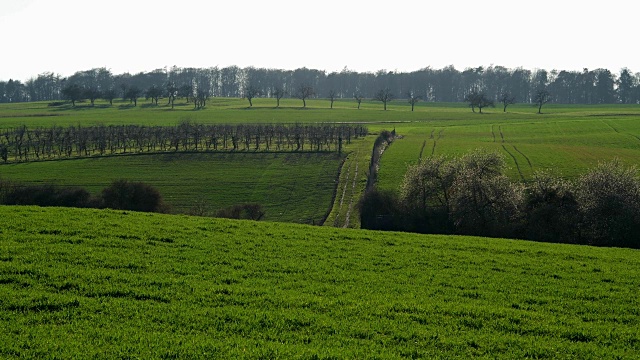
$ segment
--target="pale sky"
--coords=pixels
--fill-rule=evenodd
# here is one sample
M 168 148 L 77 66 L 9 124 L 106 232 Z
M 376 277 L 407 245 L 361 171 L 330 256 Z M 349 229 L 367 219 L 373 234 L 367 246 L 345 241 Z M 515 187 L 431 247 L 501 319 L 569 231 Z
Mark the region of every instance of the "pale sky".
M 498 65 L 510 68 L 574 70 L 606 68 L 617 74 L 622 67 L 640 72 L 640 46 L 638 42 L 638 18 L 640 3 L 631 0 L 585 1 L 546 0 L 528 1 L 486 0 L 482 1 L 426 0 L 384 1 L 338 0 L 304 1 L 277 0 L 211 1 L 192 0 L 182 1 L 116 0 L 100 1 L 73 0 L 0 0 L 0 31 L 1 37 L 0 80 L 16 79 L 24 81 L 43 72 L 55 72 L 67 77 L 80 70 L 105 67 L 115 73 L 148 71 L 175 65 L 180 67 L 247 66 L 287 69 L 304 67 L 336 72 L 345 67 L 358 71 L 413 71 L 429 66 L 436 69 L 451 65 L 462 71 L 466 67 Z

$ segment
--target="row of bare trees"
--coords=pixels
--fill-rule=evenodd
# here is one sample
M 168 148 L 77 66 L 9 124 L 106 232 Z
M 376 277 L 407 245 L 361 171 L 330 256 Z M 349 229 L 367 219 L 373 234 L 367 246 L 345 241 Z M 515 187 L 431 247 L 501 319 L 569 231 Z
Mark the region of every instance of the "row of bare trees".
M 60 127 L 56 126 L 30 128 L 25 125 L 0 131 L 0 159 L 4 162 L 24 162 L 51 159 L 131 153 L 178 151 L 330 151 L 342 152 L 343 144 L 349 144 L 352 140 L 367 135 L 368 130 L 365 126 L 356 124 L 321 124 L 317 125 L 295 124 L 201 124 L 188 121 L 184 121 L 175 126 L 115 125 L 78 126 Z

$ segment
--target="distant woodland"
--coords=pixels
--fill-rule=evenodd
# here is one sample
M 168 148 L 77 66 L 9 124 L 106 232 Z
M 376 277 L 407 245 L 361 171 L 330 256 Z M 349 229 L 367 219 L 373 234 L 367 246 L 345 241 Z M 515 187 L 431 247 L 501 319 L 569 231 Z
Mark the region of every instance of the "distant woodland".
M 113 74 L 109 69 L 99 68 L 78 72 L 68 77 L 48 72 L 40 74 L 23 82 L 18 80 L 0 81 L 0 103 L 67 100 L 71 101 L 104 99 L 111 102 L 115 99 L 136 99 L 140 97 L 150 98 L 157 103 L 159 98 L 168 99 L 167 105 L 178 97 L 203 101 L 210 97 L 236 97 L 249 99 L 263 97 L 279 99 L 283 97 L 345 99 L 377 98 L 383 90 L 389 98 L 404 99 L 418 99 L 431 102 L 463 102 L 472 94 L 483 94 L 493 101 L 500 102 L 505 99 L 520 103 L 536 103 L 535 96 L 541 91 L 548 93 L 552 102 L 567 104 L 610 104 L 614 103 L 633 104 L 640 103 L 640 73 L 634 73 L 624 67 L 617 74 L 605 69 L 574 71 L 511 69 L 499 66 L 468 68 L 461 71 L 451 66 L 440 69 L 426 68 L 411 72 L 398 72 L 382 70 L 375 72 L 355 72 L 345 67 L 341 72 L 329 72 L 305 68 L 288 70 L 230 66 L 223 68 L 180 68 L 175 66 L 136 74 Z

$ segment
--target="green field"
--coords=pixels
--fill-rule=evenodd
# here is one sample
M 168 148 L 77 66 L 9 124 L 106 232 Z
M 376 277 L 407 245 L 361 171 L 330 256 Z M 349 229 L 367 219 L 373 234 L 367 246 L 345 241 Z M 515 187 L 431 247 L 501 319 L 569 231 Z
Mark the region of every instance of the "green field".
M 537 108 L 524 104 L 511 105 L 506 113 L 498 109 L 486 109 L 484 114 L 474 113 L 463 103 L 418 103 L 413 113 L 407 101 L 399 100 L 390 103 L 388 111 L 383 111 L 380 102 L 365 101 L 359 111 L 354 100 L 337 100 L 331 110 L 327 99 L 309 100 L 306 110 L 299 99 L 286 99 L 275 109 L 275 99 L 255 99 L 252 109 L 244 99 L 212 98 L 203 110 L 193 110 L 192 105 L 180 103 L 173 111 L 166 105 L 157 106 L 142 102 L 136 108 L 117 100 L 113 106 L 100 102 L 93 108 L 84 102 L 73 108 L 69 105 L 51 107 L 44 103 L 0 104 L 0 129 L 25 124 L 29 126 L 119 124 L 173 125 L 187 119 L 203 123 L 276 123 L 365 122 L 371 133 L 395 129 L 400 136 L 385 153 L 381 161 L 378 186 L 385 189 L 397 189 L 408 165 L 416 163 L 421 155 L 459 155 L 477 148 L 484 148 L 501 153 L 505 158 L 509 167 L 507 174 L 513 179 L 528 181 L 536 170 L 547 170 L 566 178 L 575 178 L 601 162 L 617 158 L 629 165 L 640 165 L 640 105 L 612 105 L 590 106 L 548 104 L 543 107 L 543 114 L 536 114 Z M 314 222 L 327 213 L 326 203 L 333 192 L 337 195 L 328 225 L 343 226 L 351 206 L 345 206 L 344 194 L 349 205 L 357 202 L 363 187 L 351 185 L 352 193 L 346 185 L 350 174 L 355 174 L 356 163 L 366 163 L 369 155 L 360 143 L 346 148 L 347 161 L 341 178 L 337 178 L 340 160 L 330 166 L 326 163 L 293 168 L 283 162 L 270 163 L 269 172 L 259 178 L 250 170 L 256 164 L 262 169 L 263 154 L 254 155 L 242 154 L 238 160 L 232 155 L 222 157 L 229 163 L 249 165 L 247 169 L 240 170 L 241 165 L 218 166 L 216 181 L 225 187 L 209 186 L 211 178 L 200 176 L 200 161 L 193 157 L 195 164 L 184 164 L 185 170 L 176 174 L 163 168 L 141 173 L 140 177 L 132 180 L 148 180 L 163 187 L 163 193 L 176 210 L 182 211 L 191 207 L 194 195 L 217 207 L 252 198 L 262 199 L 269 208 L 268 219 L 276 220 Z M 263 193 L 272 191 L 268 185 L 256 185 L 260 190 L 242 188 L 238 190 L 237 181 L 224 181 L 235 178 L 273 184 L 275 188 L 290 188 L 277 182 L 287 173 L 312 182 L 310 189 L 322 188 L 321 200 L 310 200 L 307 204 L 321 204 L 312 216 L 306 211 L 301 215 L 278 217 L 280 213 L 290 212 L 288 207 L 280 207 Z M 67 181 L 63 173 L 70 167 L 69 173 L 79 172 L 73 162 L 49 162 L 38 165 L 0 165 L 0 177 L 33 181 L 53 180 L 97 189 L 100 174 L 73 177 L 84 181 Z M 125 161 L 113 162 L 110 169 L 102 168 L 103 173 L 123 177 L 136 174 L 135 170 L 125 170 Z M 184 181 L 178 186 L 204 192 L 183 197 L 176 188 L 176 177 Z M 302 198 L 309 192 L 302 184 L 288 193 L 291 198 Z M 142 164 L 143 160 L 128 156 L 126 162 Z M 91 160 L 85 163 L 97 164 L 105 162 Z M 366 176 L 366 172 L 360 171 L 357 176 Z M 349 221 L 349 226 L 355 226 L 358 222 Z M 235 196 L 249 192 L 252 196 Z M 37 171 L 25 170 L 37 167 Z
M 508 122 L 487 121 L 481 117 L 477 124 L 451 124 L 447 126 L 428 126 L 424 124 L 399 127 L 397 131 L 405 136 L 390 147 L 382 158 L 380 177 L 380 187 L 391 188 L 397 187 L 408 164 L 416 164 L 422 151 L 422 157 L 433 155 L 458 156 L 478 148 L 483 148 L 500 153 L 504 156 L 510 169 L 508 173 L 513 179 L 531 180 L 533 173 L 539 170 L 549 170 L 565 178 L 575 178 L 601 162 L 617 158 L 629 165 L 638 165 L 640 157 L 640 116 L 601 117 L 585 115 L 580 119 L 563 119 L 545 118 L 544 121 Z
M 314 359 L 371 358 L 501 358 L 632 359 L 640 357 L 640 256 L 637 250 L 550 244 L 495 239 L 387 233 L 267 222 L 263 223 L 116 211 L 0 206 L 0 358 L 291 358 Z
M 264 205 L 266 220 L 317 224 L 322 222 L 330 210 L 341 157 L 334 153 L 166 153 L 158 154 L 127 155 L 0 165 L 0 174 L 2 178 L 31 183 L 50 183 L 67 186 L 81 186 L 96 194 L 115 180 L 122 179 L 145 182 L 157 188 L 172 212 L 183 213 L 202 211 L 211 215 L 217 210 L 239 203 L 255 202 Z

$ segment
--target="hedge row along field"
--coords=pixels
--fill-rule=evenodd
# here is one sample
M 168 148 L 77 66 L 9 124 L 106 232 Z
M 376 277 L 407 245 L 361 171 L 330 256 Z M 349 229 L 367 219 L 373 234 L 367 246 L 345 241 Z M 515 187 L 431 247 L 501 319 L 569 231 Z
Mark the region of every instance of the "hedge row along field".
M 640 256 L 637 250 L 550 244 L 482 238 L 386 233 L 277 223 L 240 221 L 117 211 L 26 207 L 0 207 L 0 358 L 366 358 L 530 358 L 631 359 L 640 357 Z
M 184 121 L 175 126 L 115 125 L 103 126 L 36 127 L 32 129 L 25 125 L 0 131 L 0 159 L 6 163 L 10 160 L 21 162 L 38 160 L 111 155 L 115 154 L 190 151 L 327 151 L 342 152 L 344 146 L 350 144 L 351 140 L 366 136 L 367 128 L 361 125 L 341 125 L 327 124 L 321 125 L 279 124 L 217 125 L 206 125 Z

